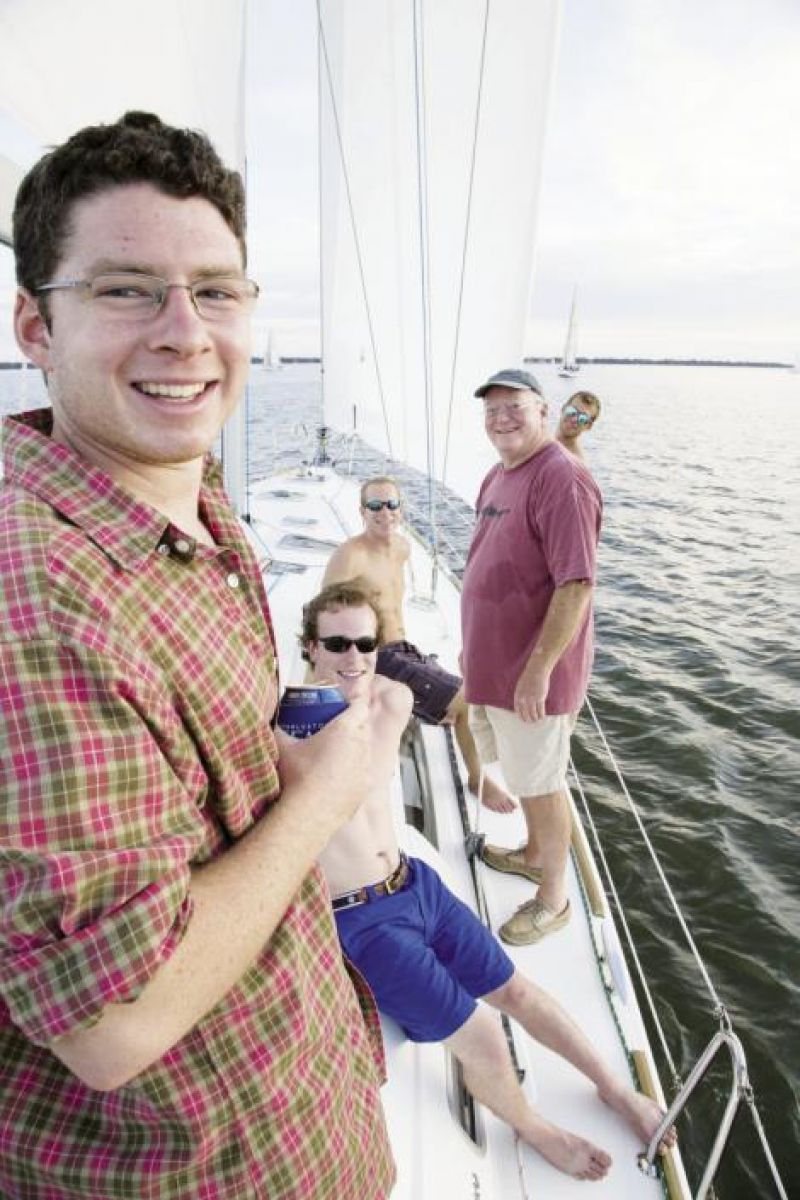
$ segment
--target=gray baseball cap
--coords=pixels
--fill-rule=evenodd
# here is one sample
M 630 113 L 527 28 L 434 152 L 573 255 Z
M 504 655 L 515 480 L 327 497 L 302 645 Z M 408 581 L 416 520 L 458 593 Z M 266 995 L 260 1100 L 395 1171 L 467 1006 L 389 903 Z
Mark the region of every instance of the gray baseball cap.
M 518 369 L 504 369 L 494 374 L 480 387 L 474 393 L 475 397 L 483 398 L 490 389 L 497 386 L 521 390 L 531 390 L 543 396 L 541 387 L 535 377 L 528 372 Z

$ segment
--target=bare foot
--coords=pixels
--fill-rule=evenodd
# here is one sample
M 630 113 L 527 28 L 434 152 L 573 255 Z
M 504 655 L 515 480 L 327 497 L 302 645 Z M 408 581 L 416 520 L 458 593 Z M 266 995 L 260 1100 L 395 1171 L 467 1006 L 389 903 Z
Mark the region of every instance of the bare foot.
M 575 1178 L 583 1180 L 599 1180 L 607 1174 L 612 1162 L 610 1155 L 590 1142 L 547 1121 L 535 1114 L 526 1132 L 520 1132 L 524 1139 L 556 1168 Z
M 642 1140 L 645 1145 L 649 1143 L 662 1121 L 665 1114 L 663 1109 L 654 1101 L 642 1093 L 621 1084 L 609 1092 L 600 1092 L 601 1099 L 622 1117 Z M 659 1144 L 659 1150 L 662 1152 L 676 1145 L 677 1135 L 674 1127 L 669 1128 Z
M 482 798 L 482 802 L 489 810 L 500 813 L 509 813 L 514 811 L 517 807 L 516 803 L 505 790 L 487 776 L 484 778 Z M 475 795 L 479 794 L 478 780 L 470 779 L 468 783 L 469 790 Z

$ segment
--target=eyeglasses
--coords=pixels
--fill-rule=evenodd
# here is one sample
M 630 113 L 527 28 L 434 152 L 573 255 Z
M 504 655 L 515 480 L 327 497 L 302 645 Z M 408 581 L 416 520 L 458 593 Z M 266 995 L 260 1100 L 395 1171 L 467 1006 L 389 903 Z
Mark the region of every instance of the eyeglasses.
M 493 420 L 502 414 L 513 418 L 531 406 L 532 401 L 514 401 L 503 405 L 487 405 L 484 409 L 484 415 L 486 420 Z
M 393 512 L 397 511 L 401 506 L 401 499 L 388 499 L 384 500 L 375 498 L 366 500 L 363 506 L 370 511 L 375 513 L 379 512 L 385 507 L 388 511 Z
M 375 651 L 378 645 L 377 637 L 364 636 L 355 639 L 339 635 L 332 635 L 327 637 L 321 637 L 317 640 L 327 651 L 337 654 L 344 654 L 354 645 L 360 654 L 369 654 Z
M 562 415 L 568 417 L 575 417 L 579 426 L 591 425 L 594 421 L 594 417 L 580 410 L 573 405 L 567 403 L 562 410 Z
M 232 321 L 251 311 L 259 295 L 259 287 L 254 281 L 236 276 L 221 276 L 207 277 L 190 284 L 171 283 L 158 277 L 134 272 L 103 273 L 86 280 L 57 280 L 37 288 L 37 293 L 66 289 L 81 290 L 93 304 L 97 312 L 107 319 L 146 320 L 161 312 L 170 289 L 187 290 L 198 315 L 209 321 Z

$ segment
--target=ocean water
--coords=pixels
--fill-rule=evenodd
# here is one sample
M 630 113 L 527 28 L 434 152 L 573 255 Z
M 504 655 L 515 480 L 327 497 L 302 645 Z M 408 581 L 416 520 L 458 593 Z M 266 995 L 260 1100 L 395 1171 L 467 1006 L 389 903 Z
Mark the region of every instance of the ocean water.
M 597 601 L 597 656 L 590 696 L 719 996 L 744 1044 L 759 1110 L 790 1197 L 800 1194 L 800 822 L 797 813 L 800 784 L 800 374 L 767 369 L 629 366 L 585 367 L 576 381 L 558 379 L 552 366 L 534 366 L 555 408 L 577 386 L 598 392 L 604 404 L 601 419 L 584 440 L 588 462 L 604 492 L 605 510 Z M 656 880 L 590 724 L 582 718 L 575 755 L 678 1072 L 684 1075 L 717 1028 L 714 1006 Z M 253 482 L 306 446 L 320 413 L 318 368 L 307 364 L 270 372 L 254 367 L 249 397 L 250 477 Z M 720 1200 L 750 1200 L 774 1195 L 746 1110 L 739 1117 L 716 1184 Z M 689 1121 L 680 1127 L 695 1186 L 730 1088 L 730 1070 L 724 1059 L 696 1094 Z M 491 453 L 476 449 L 472 430 L 461 427 L 450 448 L 454 486 L 472 500 Z M 34 372 L 0 371 L 0 413 L 38 404 L 43 393 Z

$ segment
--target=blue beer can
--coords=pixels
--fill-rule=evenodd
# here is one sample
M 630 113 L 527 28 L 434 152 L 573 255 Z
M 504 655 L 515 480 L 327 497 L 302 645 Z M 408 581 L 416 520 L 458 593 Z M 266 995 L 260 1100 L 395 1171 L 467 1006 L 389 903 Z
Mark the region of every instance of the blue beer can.
M 287 733 L 297 738 L 303 738 L 313 735 L 332 719 L 347 708 L 347 703 L 338 687 L 324 684 L 311 684 L 309 685 L 290 685 L 286 687 L 280 702 L 277 719 L 278 726 Z

